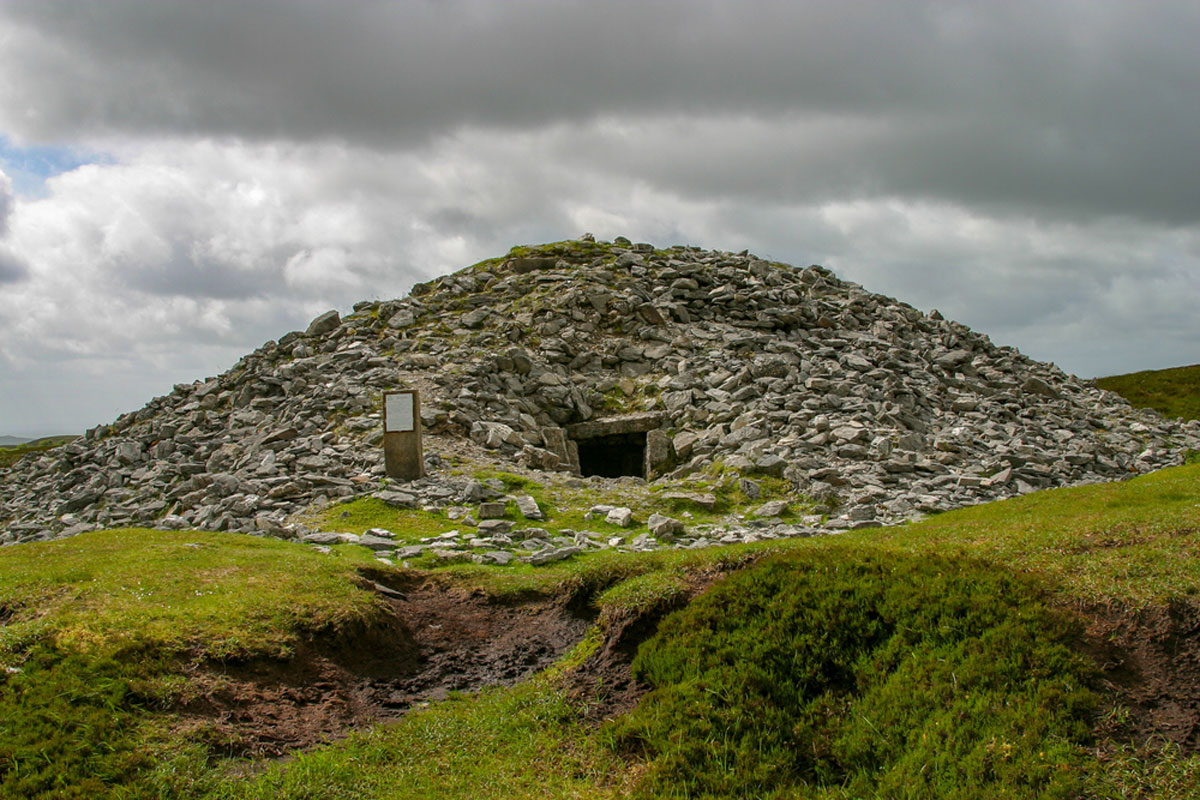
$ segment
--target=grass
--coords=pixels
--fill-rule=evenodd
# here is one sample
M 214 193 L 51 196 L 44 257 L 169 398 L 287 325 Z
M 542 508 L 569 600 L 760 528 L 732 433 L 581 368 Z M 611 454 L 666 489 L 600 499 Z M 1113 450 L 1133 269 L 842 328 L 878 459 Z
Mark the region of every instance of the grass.
M 314 520 L 321 530 L 356 533 L 361 535 L 371 528 L 384 528 L 396 534 L 395 539 L 400 544 L 417 544 L 421 538 L 435 536 L 455 528 L 462 529 L 461 522 L 452 521 L 442 513 L 394 507 L 374 498 L 358 498 L 349 502 L 331 505 L 320 511 Z
M 1200 364 L 1169 369 L 1144 371 L 1096 379 L 1097 387 L 1119 394 L 1137 408 L 1151 408 L 1169 418 L 1200 419 Z
M 68 539 L 0 550 L 0 772 L 0 796 L 30 798 L 100 798 L 119 786 L 132 797 L 149 796 L 148 775 L 156 761 L 188 744 L 171 738 L 166 707 L 192 690 L 186 677 L 192 666 L 211 660 L 287 656 L 299 641 L 321 632 L 329 634 L 367 624 L 378 611 L 374 595 L 355 584 L 356 568 L 370 559 L 358 549 L 339 548 L 324 558 L 307 548 L 239 535 L 130 529 L 86 534 Z
M 1171 599 L 1191 599 L 1200 593 L 1200 465 L 1188 465 L 1120 482 L 1041 492 L 936 516 L 918 524 L 849 535 L 867 545 L 907 554 L 962 553 L 1018 572 L 1039 574 L 1073 599 L 1090 603 L 1120 603 L 1132 607 L 1163 603 Z
M 616 536 L 626 542 L 648 531 L 647 520 L 655 513 L 681 517 L 689 526 L 719 524 L 753 516 L 753 510 L 769 499 L 787 499 L 791 502 L 785 518 L 812 507 L 808 499 L 795 494 L 786 480 L 764 476 L 752 476 L 762 493 L 752 500 L 740 486 L 738 473 L 720 471 L 693 476 L 676 483 L 651 486 L 630 482 L 608 491 L 587 480 L 577 486 L 562 480 L 550 486 L 514 473 L 492 469 L 476 469 L 470 474 L 478 480 L 499 480 L 508 495 L 527 494 L 536 500 L 545 518 L 541 520 L 525 520 L 510 501 L 505 517 L 520 527 L 544 528 L 552 537 L 587 530 L 606 540 Z M 398 544 L 413 544 L 455 529 L 466 535 L 472 530 L 460 518 L 452 518 L 443 510 L 423 510 L 392 507 L 374 498 L 357 498 L 348 502 L 330 505 L 303 520 L 322 530 L 361 534 L 374 527 L 392 531 Z M 609 523 L 602 517 L 589 517 L 588 509 L 601 504 L 630 507 L 634 512 L 634 524 L 626 529 Z M 688 501 L 661 499 L 662 493 L 712 493 L 717 501 L 710 512 Z M 433 566 L 432 559 L 409 560 L 416 566 Z M 473 512 L 474 504 L 464 507 Z
M 232 534 L 127 529 L 85 534 L 78 537 L 0 550 L 0 607 L 10 608 L 11 616 L 0 632 L 0 660 L 20 665 L 24 641 L 48 641 L 66 651 L 103 653 L 131 647 L 149 648 L 201 658 L 227 658 L 286 654 L 302 634 L 366 622 L 373 611 L 373 597 L 347 581 L 359 566 L 374 563 L 362 548 L 340 547 L 324 559 L 308 549 L 268 539 Z
M 1122 482 L 1033 494 L 895 528 L 693 551 L 597 552 L 545 567 L 452 565 L 435 570 L 442 579 L 501 600 L 552 594 L 594 606 L 598 625 L 567 661 L 577 663 L 594 651 L 607 627 L 642 611 L 671 612 L 638 657 L 637 670 L 656 690 L 634 714 L 598 728 L 559 668 L 515 687 L 458 697 L 248 776 L 228 769 L 201 742 L 171 733 L 169 702 L 187 692 L 187 667 L 198 660 L 286 654 L 305 637 L 351 629 L 372 619 L 376 600 L 356 583 L 358 567 L 378 564 L 366 549 L 341 545 L 325 556 L 301 545 L 227 534 L 113 531 L 0 550 L 0 665 L 21 671 L 0 676 L 0 796 L 29 797 L 363 798 L 450 797 L 950 797 L 979 785 L 978 797 L 1191 797 L 1200 792 L 1200 760 L 1170 746 L 1090 740 L 1098 709 L 1112 706 L 1090 679 L 1090 666 L 1073 655 L 1071 610 L 1096 604 L 1132 609 L 1172 602 L 1194 603 L 1200 587 L 1200 466 L 1185 466 Z M 564 501 L 551 489 L 496 473 L 508 488 Z M 689 602 L 696 586 L 728 573 L 709 593 Z
M 612 257 L 613 244 L 603 242 L 589 242 L 577 240 L 566 240 L 562 241 L 532 246 L 521 245 L 510 248 L 508 258 L 527 257 L 565 257 L 569 259 L 593 259 L 599 257 Z

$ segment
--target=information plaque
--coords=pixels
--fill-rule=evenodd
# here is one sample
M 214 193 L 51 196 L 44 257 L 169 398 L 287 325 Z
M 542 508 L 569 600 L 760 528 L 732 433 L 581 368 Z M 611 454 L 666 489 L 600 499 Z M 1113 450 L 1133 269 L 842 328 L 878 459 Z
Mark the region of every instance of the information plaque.
M 414 398 L 414 392 L 393 392 L 385 395 L 385 407 L 384 411 L 385 433 L 398 432 L 406 432 L 415 430 Z
M 420 419 L 420 400 L 418 392 L 410 390 L 385 393 L 383 400 L 384 432 L 383 441 L 386 473 L 389 478 L 404 480 L 413 480 L 425 476 Z

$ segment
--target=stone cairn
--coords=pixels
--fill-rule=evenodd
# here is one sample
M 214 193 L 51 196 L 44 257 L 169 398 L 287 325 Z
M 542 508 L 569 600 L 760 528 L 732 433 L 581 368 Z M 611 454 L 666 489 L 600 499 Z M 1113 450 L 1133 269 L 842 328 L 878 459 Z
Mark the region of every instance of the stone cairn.
M 344 319 L 334 310 L 252 352 L 219 377 L 184 385 L 58 449 L 23 459 L 0 473 L 0 545 L 55 538 L 101 527 L 205 528 L 297 538 L 308 532 L 288 517 L 317 503 L 387 491 L 393 503 L 441 507 L 470 500 L 479 483 L 449 474 L 450 456 L 468 451 L 507 469 L 576 471 L 580 432 L 633 430 L 646 433 L 646 478 L 671 481 L 712 465 L 787 479 L 798 493 L 829 504 L 828 530 L 876 525 L 1051 487 L 1124 478 L 1181 462 L 1185 450 L 1200 448 L 1200 423 L 1168 420 L 972 331 L 963 325 L 863 289 L 817 266 L 800 269 L 740 253 L 595 240 L 586 235 L 577 241 L 520 249 L 415 287 L 406 299 L 359 303 Z M 399 387 L 421 390 L 429 478 L 398 486 L 383 481 L 381 394 Z

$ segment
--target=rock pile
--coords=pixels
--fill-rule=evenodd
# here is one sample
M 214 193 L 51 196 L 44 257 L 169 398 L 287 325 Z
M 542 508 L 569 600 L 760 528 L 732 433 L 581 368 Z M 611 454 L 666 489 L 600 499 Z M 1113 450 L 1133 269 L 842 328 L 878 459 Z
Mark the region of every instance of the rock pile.
M 787 479 L 797 492 L 826 504 L 831 529 L 881 524 L 1048 487 L 1120 478 L 1178 463 L 1184 450 L 1200 448 L 1200 423 L 1165 420 L 1046 364 L 1034 361 L 963 326 L 840 280 L 822 267 L 795 268 L 751 256 L 682 246 L 662 250 L 620 238 L 609 244 L 584 239 L 514 251 L 414 288 L 407 299 L 359 303 L 345 319 L 333 311 L 247 355 L 220 377 L 174 387 L 173 391 L 64 447 L 0 470 L 0 544 L 50 538 L 101 526 L 189 527 L 293 535 L 287 517 L 315 502 L 382 491 L 380 394 L 396 388 L 419 388 L 431 478 L 391 489 L 414 506 L 462 503 L 468 484 L 443 470 L 448 455 L 470 448 L 500 464 L 544 470 L 578 470 L 590 436 L 631 436 L 644 450 L 645 478 L 676 479 L 720 460 L 725 468 Z

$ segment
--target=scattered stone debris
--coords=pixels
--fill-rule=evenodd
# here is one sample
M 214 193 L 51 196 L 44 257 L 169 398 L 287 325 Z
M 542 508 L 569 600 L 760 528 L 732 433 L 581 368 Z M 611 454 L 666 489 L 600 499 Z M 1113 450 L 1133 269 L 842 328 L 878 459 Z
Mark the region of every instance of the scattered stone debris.
M 287 538 L 310 534 L 292 515 L 345 498 L 372 496 L 398 508 L 442 508 L 508 501 L 504 483 L 457 478 L 447 468 L 463 455 L 508 471 L 541 470 L 674 481 L 717 465 L 746 479 L 749 498 L 763 480 L 783 480 L 795 494 L 823 503 L 826 515 L 814 525 L 738 528 L 738 538 L 869 527 L 1056 486 L 1117 479 L 1180 463 L 1184 450 L 1200 448 L 1200 426 L 1133 409 L 1121 398 L 946 319 L 840 280 L 823 267 L 792 268 L 743 253 L 582 240 L 515 251 L 416 287 L 406 299 L 358 303 L 351 314 L 323 313 L 306 329 L 265 344 L 219 376 L 184 385 L 60 448 L 26 457 L 0 472 L 0 544 L 45 540 L 119 525 L 216 529 Z M 399 485 L 383 476 L 381 395 L 400 387 L 420 390 L 429 477 Z M 664 512 L 712 508 L 717 499 L 704 493 L 663 492 Z M 676 547 L 725 541 L 726 533 L 715 529 Z M 517 495 L 518 514 L 537 521 L 541 512 Z M 481 519 L 480 537 L 503 532 L 481 524 L 512 521 Z

